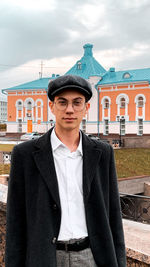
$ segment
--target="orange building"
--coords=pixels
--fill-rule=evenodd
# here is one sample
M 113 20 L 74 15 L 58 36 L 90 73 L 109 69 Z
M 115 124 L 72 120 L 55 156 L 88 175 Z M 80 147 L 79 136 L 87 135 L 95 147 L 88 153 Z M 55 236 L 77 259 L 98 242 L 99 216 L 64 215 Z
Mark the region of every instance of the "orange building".
M 150 77 L 150 69 L 141 69 L 115 72 L 115 68 L 110 68 L 110 70 L 100 77 L 100 80 L 96 86 L 99 96 L 99 110 L 98 114 L 99 118 L 99 132 L 104 135 L 117 134 L 124 136 L 125 135 L 139 135 L 150 134 L 150 83 L 149 85 Z
M 49 113 L 47 91 L 48 82 L 58 76 L 53 74 L 51 78 L 42 78 L 37 80 L 4 90 L 7 94 L 7 102 L 8 100 L 7 113 L 8 118 L 7 123 L 7 132 L 30 132 L 34 131 L 43 132 L 47 131 L 53 122 L 53 115 Z
M 83 46 L 84 50 L 84 54 L 66 74 L 78 75 L 88 80 L 91 84 L 93 92 L 93 96 L 90 102 L 91 107 L 81 126 L 86 132 L 101 135 L 102 138 L 118 138 L 122 136 L 126 137 L 131 136 L 146 136 L 150 135 L 150 68 L 121 71 L 115 71 L 115 68 L 111 68 L 107 71 L 94 59 L 92 51 L 93 45 L 87 44 Z M 46 132 L 54 123 L 54 117 L 48 106 L 47 88 L 50 80 L 58 76 L 53 75 L 49 78 L 43 78 L 17 86 L 3 90 L 8 96 L 8 109 L 7 132 L 26 132 L 37 131 L 41 133 Z

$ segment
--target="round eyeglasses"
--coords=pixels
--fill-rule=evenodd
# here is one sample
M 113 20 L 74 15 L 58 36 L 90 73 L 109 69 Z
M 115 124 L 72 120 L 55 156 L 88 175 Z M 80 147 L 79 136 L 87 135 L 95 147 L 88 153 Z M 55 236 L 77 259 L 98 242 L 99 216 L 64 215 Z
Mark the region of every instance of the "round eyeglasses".
M 83 110 L 85 106 L 85 101 L 81 99 L 76 99 L 70 102 L 68 100 L 64 99 L 58 99 L 54 102 L 55 104 L 57 109 L 61 111 L 63 111 L 67 108 L 69 104 L 71 104 L 73 109 L 75 110 L 73 111 L 79 111 L 79 112 Z

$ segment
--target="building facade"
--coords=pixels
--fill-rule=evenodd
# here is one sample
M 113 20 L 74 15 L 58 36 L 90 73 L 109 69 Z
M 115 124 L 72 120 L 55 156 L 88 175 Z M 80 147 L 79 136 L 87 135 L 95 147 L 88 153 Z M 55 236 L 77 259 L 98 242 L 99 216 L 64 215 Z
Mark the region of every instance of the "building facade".
M 93 92 L 93 96 L 90 102 L 90 110 L 82 122 L 81 127 L 85 132 L 90 133 L 97 134 L 104 138 L 119 136 L 142 136 L 150 134 L 150 68 L 145 69 L 141 69 L 121 71 L 115 71 L 115 68 L 111 68 L 107 71 L 99 64 L 93 56 L 93 44 L 86 44 L 83 46 L 84 50 L 84 54 L 75 64 L 72 68 L 67 71 L 64 75 L 69 74 L 80 76 L 88 80 L 91 84 Z M 8 96 L 7 132 L 27 132 L 36 131 L 43 133 L 47 131 L 55 123 L 53 114 L 50 112 L 47 94 L 48 83 L 60 75 L 53 75 L 48 78 L 43 78 L 3 90 Z
M 0 123 L 5 123 L 7 120 L 7 101 L 6 97 L 2 94 L 0 94 Z
M 135 70 L 121 71 L 115 72 L 115 68 L 111 68 L 104 76 L 101 76 L 99 81 L 96 87 L 98 91 L 99 97 L 99 112 L 98 116 L 99 124 L 99 130 L 101 134 L 108 136 L 111 134 L 118 134 L 122 136 L 131 135 L 137 136 L 141 136 L 150 134 L 150 83 L 149 85 L 150 77 L 150 69 L 141 69 Z
M 47 94 L 48 83 L 60 75 L 53 74 L 52 77 L 47 78 L 43 78 L 3 90 L 7 94 L 8 102 L 7 130 L 7 132 L 11 133 L 18 132 L 28 132 L 37 131 L 41 133 L 45 132 L 54 125 L 55 119 L 49 108 L 49 102 Z M 99 80 L 99 76 L 104 74 L 107 71 L 94 59 L 92 51 L 93 45 L 87 43 L 84 47 L 84 54 L 82 58 L 76 62 L 76 64 L 65 74 L 71 74 L 78 75 L 86 79 L 91 83 L 93 92 L 93 97 L 91 101 L 91 107 L 89 112 L 86 117 L 82 122 L 81 127 L 84 131 L 88 132 L 92 132 L 97 124 L 97 103 L 97 91 L 95 87 Z

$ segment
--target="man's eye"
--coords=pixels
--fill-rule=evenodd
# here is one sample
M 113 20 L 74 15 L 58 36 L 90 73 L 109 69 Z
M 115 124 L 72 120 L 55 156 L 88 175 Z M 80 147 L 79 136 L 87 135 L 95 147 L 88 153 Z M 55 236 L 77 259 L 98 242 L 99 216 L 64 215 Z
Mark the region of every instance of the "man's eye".
M 64 105 L 65 106 L 66 105 L 66 101 L 58 101 L 58 104 L 63 106 Z
M 72 103 L 76 106 L 79 106 L 83 103 L 80 101 L 75 101 Z

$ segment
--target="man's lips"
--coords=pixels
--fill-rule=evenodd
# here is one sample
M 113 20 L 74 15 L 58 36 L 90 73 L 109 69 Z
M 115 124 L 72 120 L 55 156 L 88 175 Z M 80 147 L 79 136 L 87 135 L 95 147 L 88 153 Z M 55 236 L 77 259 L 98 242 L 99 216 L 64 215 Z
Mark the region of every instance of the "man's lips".
M 63 118 L 63 120 L 71 121 L 76 120 L 76 118 Z

